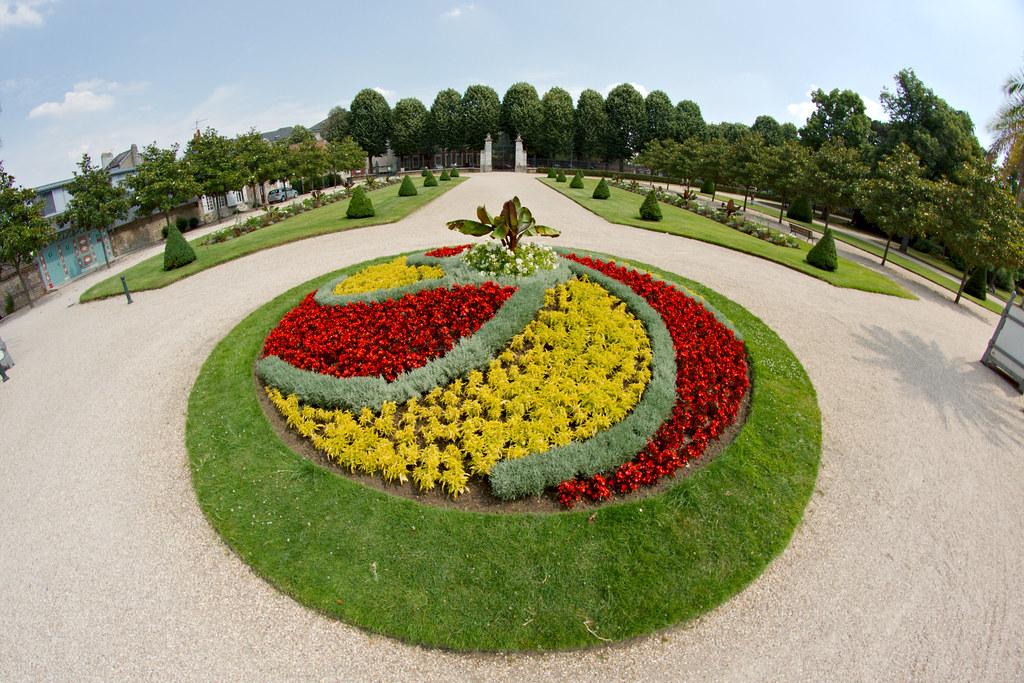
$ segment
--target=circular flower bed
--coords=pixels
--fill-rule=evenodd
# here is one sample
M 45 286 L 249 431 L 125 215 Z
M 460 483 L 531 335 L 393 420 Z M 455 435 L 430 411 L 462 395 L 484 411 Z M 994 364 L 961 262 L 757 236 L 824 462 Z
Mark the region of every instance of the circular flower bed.
M 197 496 L 212 525 L 255 571 L 304 604 L 368 629 L 426 645 L 475 650 L 548 649 L 599 644 L 645 633 L 702 614 L 743 588 L 785 547 L 813 489 L 820 446 L 820 418 L 812 388 L 801 366 L 775 334 L 745 310 L 700 285 L 597 255 L 560 255 L 555 268 L 527 277 L 497 277 L 464 268 L 464 250 L 409 255 L 405 266 L 439 268 L 444 276 L 400 285 L 382 280 L 377 289 L 338 294 L 338 285 L 378 263 L 352 267 L 285 293 L 249 316 L 218 345 L 204 366 L 190 397 L 187 442 Z M 447 501 L 466 488 L 490 488 L 501 503 L 491 514 L 389 494 L 295 452 L 288 442 L 319 448 L 323 458 L 403 490 L 432 487 Z M 412 313 L 396 344 L 383 350 L 388 369 L 349 357 L 384 333 L 363 333 L 357 318 L 334 318 L 369 310 L 382 325 L 400 322 L 378 306 Z M 611 505 L 536 515 L 526 503 L 539 496 L 567 507 L 611 498 Z M 492 293 L 471 312 L 448 308 L 458 287 Z M 726 430 L 736 437 L 685 477 L 670 477 L 702 455 Z M 252 383 L 253 362 L 263 389 L 277 408 L 264 408 Z M 407 305 L 423 294 L 438 298 L 430 307 Z M 660 481 L 647 495 L 615 498 Z M 447 323 L 427 323 L 434 311 Z

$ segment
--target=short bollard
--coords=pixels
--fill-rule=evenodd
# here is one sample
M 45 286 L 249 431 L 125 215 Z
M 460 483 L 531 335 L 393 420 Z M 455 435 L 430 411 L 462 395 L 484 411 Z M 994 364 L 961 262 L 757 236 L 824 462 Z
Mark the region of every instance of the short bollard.
M 6 371 L 15 365 L 4 341 L 0 338 L 0 381 L 4 382 L 8 381 L 9 378 Z
M 126 276 L 122 275 L 120 278 L 123 288 L 124 293 L 127 299 L 127 303 L 130 304 L 132 303 L 132 298 L 130 294 L 126 280 Z

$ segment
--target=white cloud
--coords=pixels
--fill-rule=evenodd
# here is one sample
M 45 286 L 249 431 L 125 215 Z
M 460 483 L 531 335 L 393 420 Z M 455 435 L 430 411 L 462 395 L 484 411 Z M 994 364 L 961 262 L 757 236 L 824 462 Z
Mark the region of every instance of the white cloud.
M 396 92 L 392 90 L 378 86 L 373 88 L 373 90 L 381 95 L 393 106 L 395 103 L 395 98 Z
M 442 19 L 452 19 L 450 20 L 458 19 L 468 12 L 475 10 L 475 5 L 471 3 L 467 4 L 458 5 L 445 12 L 441 16 Z
M 819 88 L 815 85 L 811 85 L 805 94 L 806 100 L 799 102 L 791 103 L 786 106 L 787 111 L 793 121 L 800 124 L 804 124 L 809 116 L 815 111 L 816 106 L 811 100 L 811 94 Z
M 31 109 L 28 115 L 29 119 L 48 117 L 60 118 L 82 114 L 92 113 L 107 110 L 113 107 L 115 100 L 111 93 L 124 89 L 122 85 L 116 82 L 110 82 L 99 79 L 93 79 L 75 84 L 72 90 L 65 93 L 61 101 L 44 102 Z
M 880 101 L 870 98 L 864 98 L 865 112 L 871 119 L 881 121 L 888 121 L 888 115 Z
M 44 23 L 44 16 L 40 10 L 47 4 L 49 0 L 23 0 L 16 2 L 0 2 L 0 30 L 7 28 L 30 27 L 38 27 Z
M 649 92 L 645 86 L 641 84 L 633 82 L 629 82 L 625 84 L 631 85 L 634 89 L 638 91 L 640 95 L 646 98 Z M 608 85 L 604 89 L 603 93 L 607 98 L 607 96 L 611 90 L 622 83 L 613 83 Z

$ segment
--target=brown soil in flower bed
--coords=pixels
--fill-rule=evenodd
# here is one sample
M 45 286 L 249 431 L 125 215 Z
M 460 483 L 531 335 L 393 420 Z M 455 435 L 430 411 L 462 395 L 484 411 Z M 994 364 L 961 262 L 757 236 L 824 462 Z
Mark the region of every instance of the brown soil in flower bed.
M 505 514 L 524 513 L 555 513 L 565 510 L 550 491 L 541 496 L 505 502 L 491 494 L 489 483 L 480 476 L 470 477 L 467 490 L 454 499 L 439 486 L 430 491 L 420 491 L 411 480 L 405 484 L 387 482 L 379 476 L 351 472 L 330 460 L 309 441 L 288 427 L 285 421 L 266 395 L 265 388 L 253 371 L 254 388 L 265 416 L 279 438 L 296 453 L 353 481 L 388 494 L 406 498 L 432 506 L 476 512 Z M 616 494 L 606 501 L 593 502 L 583 498 L 573 509 L 596 509 L 618 502 L 642 498 L 661 492 L 675 484 L 679 479 L 690 475 L 713 460 L 728 446 L 739 433 L 747 419 L 751 396 L 754 386 L 750 373 L 751 361 L 747 358 L 749 387 L 742 400 L 735 420 L 721 435 L 710 443 L 700 458 L 692 460 L 673 477 L 664 477 L 655 485 L 640 488 L 630 494 Z

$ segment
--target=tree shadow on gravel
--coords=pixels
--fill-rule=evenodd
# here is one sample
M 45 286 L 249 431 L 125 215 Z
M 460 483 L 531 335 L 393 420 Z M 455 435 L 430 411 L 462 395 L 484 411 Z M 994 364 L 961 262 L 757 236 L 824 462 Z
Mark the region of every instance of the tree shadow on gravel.
M 942 417 L 948 427 L 952 418 L 960 427 L 973 427 L 981 431 L 990 442 L 999 447 L 1024 448 L 1022 425 L 1024 421 L 1019 413 L 1020 397 L 1010 383 L 977 360 L 967 361 L 961 358 L 951 358 L 933 341 L 927 341 L 917 335 L 905 331 L 897 335 L 881 327 L 872 325 L 862 327 L 863 333 L 855 336 L 861 347 L 874 354 L 860 359 L 890 370 L 904 385 L 929 402 Z

